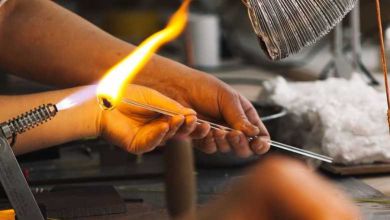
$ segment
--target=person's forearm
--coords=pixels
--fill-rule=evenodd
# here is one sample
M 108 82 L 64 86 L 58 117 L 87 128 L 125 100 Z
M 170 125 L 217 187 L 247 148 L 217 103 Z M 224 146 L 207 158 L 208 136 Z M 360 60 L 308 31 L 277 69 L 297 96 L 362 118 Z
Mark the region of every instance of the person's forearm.
M 48 0 L 9 0 L 4 7 L 5 15 L 0 24 L 0 65 L 13 73 L 26 78 L 30 78 L 42 82 L 64 86 L 84 85 L 100 79 L 109 68 L 129 54 L 134 49 L 132 45 L 113 37 L 82 18 Z M 135 79 L 135 83 L 155 87 L 159 81 L 171 81 L 174 75 L 181 76 L 191 70 L 180 64 L 156 55 Z
M 38 81 L 65 86 L 72 86 L 76 84 L 87 84 L 92 81 L 99 78 L 103 71 L 116 61 L 132 50 L 131 46 L 119 40 L 112 37 L 80 17 L 48 0 L 8 0 L 3 9 L 5 15 L 0 24 L 0 65 L 10 72 L 28 78 L 34 79 Z
M 40 81 L 61 86 L 73 86 L 90 84 L 100 79 L 108 69 L 117 63 L 133 51 L 135 47 L 108 34 L 76 15 L 48 0 L 8 0 L 4 7 L 0 8 L 0 66 L 15 74 Z M 249 156 L 254 151 L 264 154 L 269 148 L 268 139 L 269 135 L 250 102 L 241 96 L 227 85 L 211 76 L 190 68 L 171 60 L 155 55 L 131 83 L 138 84 L 152 88 L 177 101 L 184 106 L 192 108 L 198 113 L 198 117 L 217 122 L 225 122 L 230 126 L 243 132 L 234 131 L 227 135 L 222 133 L 218 134 L 209 133 L 208 138 L 202 145 L 207 152 L 212 152 L 219 148 L 227 152 L 232 147 L 242 156 Z M 251 142 L 251 151 L 245 136 L 262 136 L 264 140 Z M 194 137 L 202 136 L 200 132 L 194 132 Z M 204 131 L 198 126 L 197 131 Z
M 96 121 L 99 108 L 98 108 L 95 100 L 92 100 L 80 106 L 72 108 L 68 110 L 58 112 L 56 116 L 52 120 L 25 133 L 17 136 L 16 143 L 13 149 L 18 154 L 26 153 L 44 148 L 87 137 L 92 137 L 97 135 L 97 121 Z M 0 96 L 0 104 L 2 107 L 0 110 L 0 122 L 6 121 L 37 106 L 50 103 L 55 104 L 62 99 L 80 88 L 70 89 L 29 95 L 17 96 Z M 93 107 L 88 106 L 93 104 Z

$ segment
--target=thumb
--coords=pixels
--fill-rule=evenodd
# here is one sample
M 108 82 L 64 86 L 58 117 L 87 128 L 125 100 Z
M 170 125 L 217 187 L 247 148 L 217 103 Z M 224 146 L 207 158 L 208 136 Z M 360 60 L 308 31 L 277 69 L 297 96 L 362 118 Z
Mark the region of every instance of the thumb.
M 239 93 L 232 98 L 231 97 L 221 101 L 223 102 L 220 104 L 222 105 L 221 112 L 224 119 L 232 128 L 242 131 L 247 136 L 254 136 L 258 135 L 260 131 L 258 127 L 254 125 L 250 122 L 242 105 Z

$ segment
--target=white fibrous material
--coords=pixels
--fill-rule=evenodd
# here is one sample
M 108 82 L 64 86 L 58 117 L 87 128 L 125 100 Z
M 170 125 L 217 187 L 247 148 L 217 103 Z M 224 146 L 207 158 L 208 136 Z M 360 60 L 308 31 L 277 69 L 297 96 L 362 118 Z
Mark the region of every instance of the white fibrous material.
M 281 105 L 285 107 L 289 110 L 289 115 L 283 122 L 283 131 L 280 138 L 289 143 L 299 145 L 314 151 L 320 151 L 334 158 L 336 162 L 349 165 L 356 164 L 366 164 L 376 162 L 390 162 L 390 139 L 389 130 L 387 122 L 387 112 L 386 97 L 384 92 L 379 92 L 365 83 L 359 76 L 355 75 L 351 80 L 332 78 L 325 81 L 291 83 L 280 77 L 264 84 L 267 96 L 273 103 Z

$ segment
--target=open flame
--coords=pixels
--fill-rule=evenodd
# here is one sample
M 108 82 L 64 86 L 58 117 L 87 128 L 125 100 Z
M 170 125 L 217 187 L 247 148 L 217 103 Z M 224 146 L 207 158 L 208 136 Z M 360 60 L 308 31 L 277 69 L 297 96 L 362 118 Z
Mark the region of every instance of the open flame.
M 191 0 L 185 0 L 179 9 L 174 14 L 165 28 L 151 36 L 141 43 L 140 46 L 129 55 L 109 70 L 99 84 L 97 90 L 97 95 L 100 105 L 105 109 L 113 109 L 121 99 L 121 96 L 125 87 L 147 63 L 153 55 L 161 46 L 178 37 L 183 31 L 187 23 L 188 17 L 188 8 Z
M 59 111 L 69 109 L 79 105 L 83 103 L 88 100 L 90 100 L 95 97 L 97 86 L 98 85 L 93 85 L 91 86 L 85 87 L 78 91 L 65 98 L 56 104 L 56 106 Z

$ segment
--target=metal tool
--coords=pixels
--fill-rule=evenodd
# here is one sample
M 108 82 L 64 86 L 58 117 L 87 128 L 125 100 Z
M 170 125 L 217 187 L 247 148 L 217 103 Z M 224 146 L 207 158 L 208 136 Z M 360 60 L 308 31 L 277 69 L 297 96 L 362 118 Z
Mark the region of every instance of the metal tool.
M 274 147 L 291 152 L 304 156 L 315 159 L 325 162 L 329 163 L 333 163 L 333 159 L 329 157 L 309 151 L 305 150 L 295 147 L 278 142 L 274 141 L 269 141 L 269 144 Z M 178 115 L 178 113 L 153 106 L 128 99 L 122 99 L 122 102 L 131 105 L 152 111 L 165 115 L 170 116 L 174 116 Z M 198 124 L 205 123 L 210 124 L 210 125 L 212 129 L 228 131 L 234 131 L 234 129 L 221 125 L 207 121 L 199 119 L 197 121 Z M 251 141 L 257 137 L 251 137 L 247 140 Z
M 356 72 L 362 72 L 369 80 L 371 85 L 380 85 L 379 81 L 374 77 L 372 72 L 370 72 L 364 63 L 362 59 L 362 52 L 361 31 L 360 0 L 357 0 L 355 8 L 351 11 L 351 17 L 350 21 L 351 31 L 352 53 L 353 67 Z
M 33 128 L 49 120 L 55 116 L 57 112 L 56 106 L 51 104 L 44 105 L 23 114 L 7 122 L 0 124 L 0 180 L 3 187 L 12 206 L 15 210 L 19 220 L 44 220 L 43 216 L 34 197 L 24 176 L 13 152 L 10 144 L 15 142 L 17 134 L 21 134 L 28 130 Z
M 381 8 L 380 0 L 376 0 L 376 11 L 378 26 L 380 43 L 381 61 L 384 78 L 386 93 L 388 110 L 387 114 L 388 118 L 388 122 L 389 130 L 390 132 L 390 90 L 388 76 L 388 69 L 386 52 L 385 48 L 384 37 L 382 21 Z
M 326 66 L 320 75 L 320 79 L 325 79 L 329 77 L 333 74 L 333 76 L 338 77 L 349 79 L 353 76 L 353 73 L 362 73 L 366 76 L 369 81 L 371 85 L 379 85 L 378 81 L 363 63 L 361 55 L 362 50 L 360 29 L 361 24 L 360 19 L 360 1 L 356 0 L 355 8 L 350 12 L 350 24 L 351 34 L 350 39 L 352 47 L 352 52 L 351 61 L 346 58 L 345 50 L 347 47 L 344 41 L 344 32 L 346 32 L 346 29 L 342 22 L 337 25 L 334 31 L 334 35 L 331 47 L 333 55 L 332 59 Z
M 259 40 L 262 47 L 267 53 L 271 59 L 275 60 L 282 59 L 301 50 L 303 48 L 311 45 L 330 32 L 355 5 L 356 0 L 242 0 L 248 9 L 249 16 L 254 30 Z
M 355 70 L 353 66 L 347 59 L 344 53 L 344 43 L 343 24 L 341 21 L 336 27 L 334 31 L 334 34 L 332 43 L 331 47 L 333 58 L 330 62 L 331 63 L 327 64 L 320 76 L 320 79 L 325 79 L 331 76 L 333 72 L 333 76 L 347 79 L 351 79 Z

